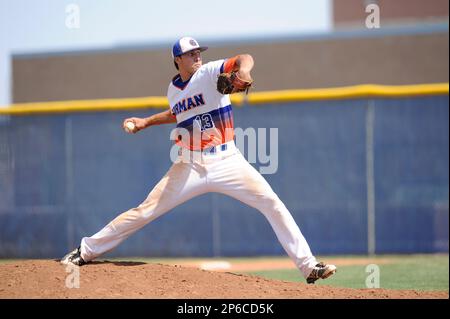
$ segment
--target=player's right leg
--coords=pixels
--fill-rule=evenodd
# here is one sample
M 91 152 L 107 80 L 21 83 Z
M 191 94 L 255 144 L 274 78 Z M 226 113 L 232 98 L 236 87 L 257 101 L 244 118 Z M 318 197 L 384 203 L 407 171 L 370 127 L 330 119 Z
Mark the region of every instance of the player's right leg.
M 318 262 L 312 253 L 308 244 L 291 214 L 284 204 L 276 194 L 262 175 L 252 166 L 247 162 L 240 152 L 221 161 L 215 167 L 208 176 L 208 183 L 213 191 L 222 193 L 232 197 L 252 207 L 257 209 L 266 217 L 282 246 L 306 279 L 308 283 L 312 283 L 320 278 L 325 279 L 336 271 L 335 265 L 327 265 Z
M 102 229 L 91 237 L 84 237 L 78 250 L 77 249 L 65 256 L 61 261 L 63 263 L 73 263 L 81 265 L 113 249 L 132 234 L 147 224 L 171 209 L 192 198 L 206 192 L 206 177 L 205 172 L 202 167 L 191 163 L 181 163 L 174 163 L 167 173 L 152 190 L 144 202 L 137 207 L 129 210 L 119 215 Z

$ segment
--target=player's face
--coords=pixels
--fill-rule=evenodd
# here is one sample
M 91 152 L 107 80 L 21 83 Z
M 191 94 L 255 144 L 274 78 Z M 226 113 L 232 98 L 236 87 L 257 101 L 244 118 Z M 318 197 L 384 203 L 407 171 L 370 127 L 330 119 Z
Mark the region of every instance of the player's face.
M 180 62 L 177 62 L 180 68 L 181 70 L 181 68 L 185 70 L 190 74 L 192 74 L 196 72 L 202 65 L 201 52 L 200 50 L 194 50 L 189 52 L 188 52 L 180 56 Z

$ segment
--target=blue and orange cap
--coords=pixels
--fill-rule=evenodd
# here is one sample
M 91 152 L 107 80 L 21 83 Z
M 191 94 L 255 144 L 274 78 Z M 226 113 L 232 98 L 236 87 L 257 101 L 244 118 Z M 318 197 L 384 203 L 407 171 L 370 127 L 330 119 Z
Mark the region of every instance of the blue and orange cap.
M 198 49 L 202 52 L 208 49 L 208 47 L 204 46 L 200 46 L 196 40 L 194 38 L 190 37 L 184 37 L 180 39 L 173 45 L 172 52 L 172 57 L 174 58 L 181 55 L 191 51 L 194 50 Z

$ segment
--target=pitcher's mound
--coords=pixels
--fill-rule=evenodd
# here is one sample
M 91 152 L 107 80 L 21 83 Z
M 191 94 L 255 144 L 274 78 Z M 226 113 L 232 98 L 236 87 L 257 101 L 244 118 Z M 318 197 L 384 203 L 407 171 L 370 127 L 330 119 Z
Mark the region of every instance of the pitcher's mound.
M 432 292 L 426 292 L 407 290 L 361 289 L 339 288 L 327 286 L 318 286 L 275 280 L 270 280 L 254 276 L 209 271 L 186 267 L 134 262 L 94 262 L 81 267 L 67 267 L 54 260 L 30 260 L 17 262 L 7 263 L 0 265 L 0 298 L 170 298 L 181 299 L 192 298 L 196 299 L 207 298 L 243 298 L 247 299 L 272 298 L 288 299 L 297 298 L 448 298 L 448 292 L 444 291 Z

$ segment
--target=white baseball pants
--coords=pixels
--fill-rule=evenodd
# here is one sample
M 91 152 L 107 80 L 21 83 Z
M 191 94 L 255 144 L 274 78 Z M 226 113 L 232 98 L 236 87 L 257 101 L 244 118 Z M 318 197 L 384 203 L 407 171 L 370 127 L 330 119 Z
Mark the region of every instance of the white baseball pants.
M 309 246 L 292 216 L 285 206 L 259 172 L 247 162 L 233 142 L 227 144 L 227 150 L 215 154 L 211 154 L 188 160 L 186 156 L 192 156 L 193 152 L 187 151 L 183 153 L 149 194 L 145 201 L 137 207 L 124 212 L 91 237 L 84 237 L 81 242 L 81 256 L 85 261 L 89 261 L 111 250 L 139 229 L 175 207 L 196 196 L 209 192 L 223 193 L 259 210 L 268 220 L 282 246 L 306 279 L 317 262 L 310 250 Z

